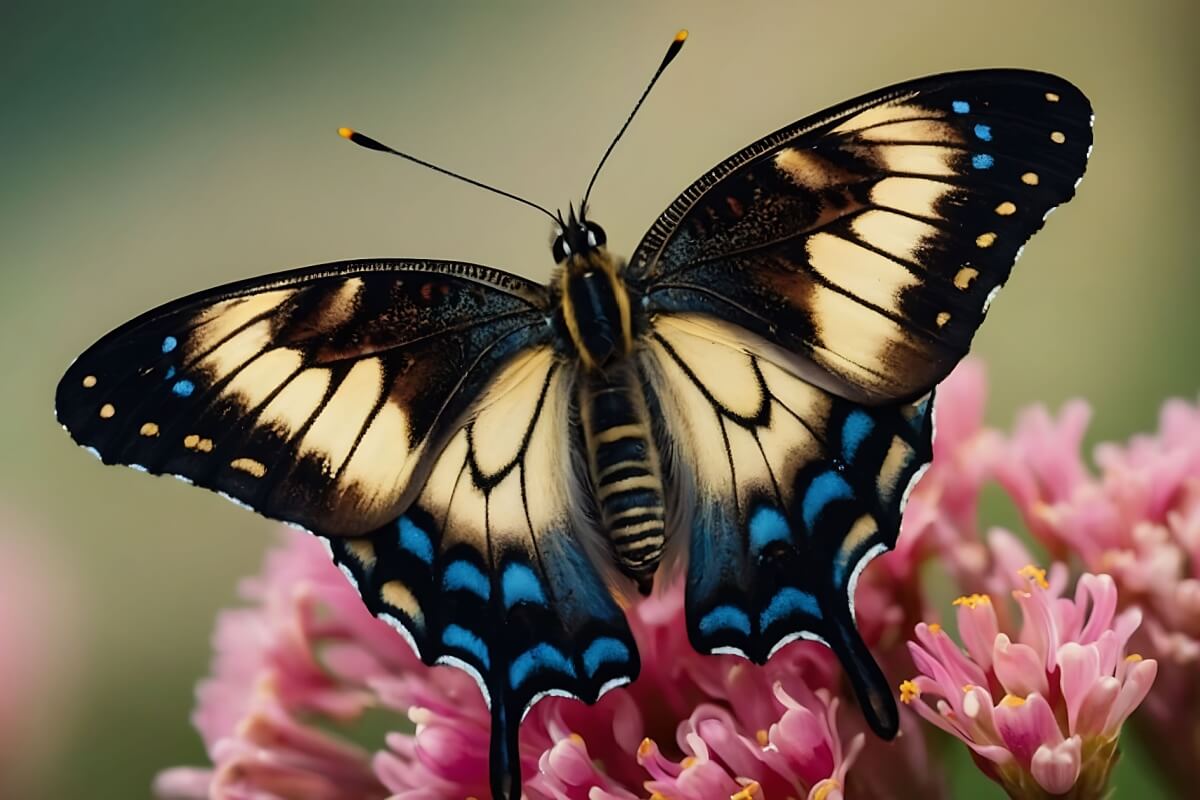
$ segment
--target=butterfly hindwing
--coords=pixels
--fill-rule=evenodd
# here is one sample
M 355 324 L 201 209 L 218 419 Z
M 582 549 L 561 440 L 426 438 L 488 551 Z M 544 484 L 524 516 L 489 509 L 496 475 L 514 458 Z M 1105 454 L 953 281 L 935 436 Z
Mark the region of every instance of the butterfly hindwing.
M 792 360 L 762 338 L 735 325 L 697 314 L 661 314 L 655 319 L 642 365 L 663 414 L 664 448 L 677 452 L 672 480 L 695 497 L 688 543 L 686 619 L 691 641 L 700 652 L 739 654 L 761 664 L 783 645 L 800 637 L 824 640 L 840 656 L 872 725 L 881 733 L 894 733 L 897 719 L 888 684 L 857 633 L 853 613 L 853 594 L 856 577 L 870 559 L 895 543 L 906 490 L 932 455 L 931 396 L 916 403 L 862 407 L 806 382 Z
M 995 291 L 1003 284 L 1021 249 L 1052 209 L 1072 198 L 1092 145 L 1090 104 L 1074 85 L 1052 75 L 1018 70 L 987 70 L 935 76 L 885 89 L 801 121 L 760 140 L 709 172 L 675 201 L 646 235 L 630 262 L 630 282 L 641 289 L 649 310 L 702 311 L 733 321 L 814 363 L 818 380 L 842 396 L 870 403 L 920 397 L 942 379 L 965 353 Z
M 414 504 L 402 516 L 366 537 L 332 540 L 335 559 L 353 579 L 372 610 L 409 637 L 425 662 L 456 665 L 476 677 L 490 704 L 493 721 L 491 762 L 494 797 L 516 797 L 521 785 L 516 733 L 522 716 L 538 698 L 550 694 L 573 696 L 592 703 L 607 690 L 633 680 L 640 668 L 636 646 L 622 612 L 584 549 L 581 532 L 571 521 L 571 504 L 579 502 L 571 461 L 570 407 L 574 369 L 559 363 L 549 347 L 526 350 L 501 369 L 474 408 L 467 423 L 453 433 Z
M 128 464 L 153 473 L 169 473 L 224 494 L 264 514 L 331 535 L 361 533 L 393 517 L 419 477 L 424 454 L 440 440 L 440 430 L 461 414 L 495 369 L 515 351 L 545 338 L 543 288 L 497 270 L 460 263 L 382 260 L 330 264 L 236 284 L 183 299 L 143 315 L 102 338 L 70 367 L 57 390 L 56 413 L 69 434 L 108 463 Z

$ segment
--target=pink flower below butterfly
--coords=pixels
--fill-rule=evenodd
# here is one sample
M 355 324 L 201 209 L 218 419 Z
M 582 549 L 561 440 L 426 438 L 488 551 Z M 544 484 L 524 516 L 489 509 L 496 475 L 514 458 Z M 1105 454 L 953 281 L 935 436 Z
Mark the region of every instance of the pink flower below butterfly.
M 489 716 L 476 686 L 462 671 L 422 666 L 395 632 L 372 617 L 313 537 L 289 532 L 285 545 L 270 555 L 263 576 L 246 582 L 241 590 L 251 607 L 223 612 L 217 624 L 213 676 L 201 684 L 194 718 L 214 766 L 166 770 L 155 782 L 160 797 L 263 800 L 301 796 L 321 800 L 361 798 L 455 798 L 488 796 Z M 700 656 L 688 644 L 679 587 L 639 602 L 628 613 L 642 655 L 642 675 L 632 686 L 609 693 L 595 706 L 553 697 L 536 705 L 522 725 L 521 746 L 526 796 L 533 798 L 666 798 L 690 800 L 804 797 L 839 799 L 866 734 L 840 735 L 837 690 L 841 677 L 836 660 L 824 646 L 800 641 L 784 649 L 763 668 L 732 656 Z M 373 707 L 396 713 L 392 730 L 374 751 L 335 733 L 337 723 L 353 723 Z

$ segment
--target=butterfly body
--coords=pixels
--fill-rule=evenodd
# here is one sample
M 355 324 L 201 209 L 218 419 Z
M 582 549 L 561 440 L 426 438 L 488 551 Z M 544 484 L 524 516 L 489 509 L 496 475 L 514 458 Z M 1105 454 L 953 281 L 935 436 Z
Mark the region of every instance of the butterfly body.
M 736 655 L 761 663 L 796 638 L 822 641 L 840 658 L 867 721 L 879 735 L 893 736 L 899 723 L 892 691 L 855 626 L 855 581 L 871 559 L 895 544 L 906 496 L 932 457 L 934 389 L 962 356 L 1023 246 L 1053 208 L 1071 199 L 1091 148 L 1091 106 L 1079 90 L 1060 77 L 1021 70 L 981 70 L 928 77 L 876 91 L 781 128 L 713 168 L 672 202 L 624 263 L 608 250 L 604 232 L 581 212 L 562 219 L 552 249 L 558 272 L 546 287 L 488 266 L 404 259 L 340 262 L 250 280 L 183 298 L 129 321 L 95 343 L 66 372 L 55 395 L 57 417 L 73 438 L 105 461 L 177 476 L 320 535 L 370 610 L 406 637 L 425 663 L 457 666 L 475 678 L 492 711 L 492 794 L 511 798 L 520 792 L 519 721 L 541 697 L 560 694 L 590 702 L 637 677 L 640 655 L 619 601 L 628 586 L 648 590 L 660 565 L 680 553 L 689 640 L 699 652 Z

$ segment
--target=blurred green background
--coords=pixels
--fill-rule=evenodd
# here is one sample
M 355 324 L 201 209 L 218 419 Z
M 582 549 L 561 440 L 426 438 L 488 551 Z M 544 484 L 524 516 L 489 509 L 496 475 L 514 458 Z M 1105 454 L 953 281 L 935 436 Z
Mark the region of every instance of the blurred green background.
M 205 759 L 188 719 L 194 682 L 207 671 L 212 620 L 273 538 L 273 525 L 181 483 L 98 466 L 59 430 L 51 411 L 54 384 L 72 357 L 111 327 L 176 295 L 267 271 L 359 256 L 431 256 L 483 262 L 542 279 L 550 272 L 547 222 L 529 210 L 409 165 L 348 146 L 334 132 L 345 124 L 553 207 L 578 199 L 590 171 L 679 26 L 693 35 L 601 177 L 591 204 L 616 250 L 628 254 L 656 214 L 699 173 L 758 136 L 848 96 L 920 74 L 970 67 L 1023 66 L 1059 72 L 1085 89 L 1097 109 L 1095 155 L 1078 199 L 1059 213 L 1028 250 L 976 343 L 991 371 L 991 421 L 1006 426 L 1019 405 L 1085 395 L 1096 406 L 1092 438 L 1121 437 L 1152 426 L 1163 397 L 1197 393 L 1200 281 L 1195 256 L 1200 108 L 1195 2 L 823 3 L 357 4 L 193 2 L 5 3 L 0 21 L 0 269 L 0 362 L 5 369 L 0 434 L 0 558 L 16 560 L 28 591 L 0 599 L 32 625 L 0 647 L 40 648 L 45 658 L 16 688 L 28 703 L 18 737 L 0 740 L 9 791 L 20 797 L 143 797 L 156 770 Z M 1119 797 L 1150 791 L 1133 748 L 1118 777 Z

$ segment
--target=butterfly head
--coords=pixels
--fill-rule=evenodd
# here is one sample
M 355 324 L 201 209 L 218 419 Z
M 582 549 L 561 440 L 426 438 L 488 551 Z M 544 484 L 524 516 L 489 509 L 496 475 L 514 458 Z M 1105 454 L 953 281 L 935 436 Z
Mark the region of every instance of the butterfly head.
M 577 264 L 586 263 L 590 260 L 588 256 L 602 252 L 606 245 L 607 240 L 605 231 L 597 224 L 586 219 L 585 211 L 581 209 L 578 218 L 572 204 L 565 221 L 560 210 L 557 219 L 558 223 L 552 244 L 552 253 L 556 263 L 562 267 L 572 263 Z

